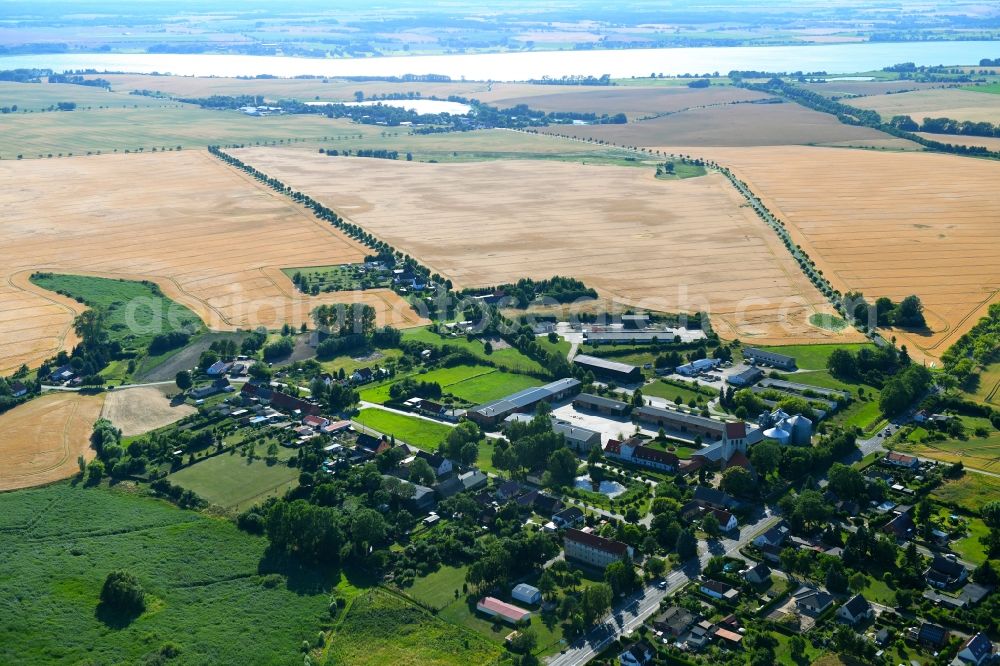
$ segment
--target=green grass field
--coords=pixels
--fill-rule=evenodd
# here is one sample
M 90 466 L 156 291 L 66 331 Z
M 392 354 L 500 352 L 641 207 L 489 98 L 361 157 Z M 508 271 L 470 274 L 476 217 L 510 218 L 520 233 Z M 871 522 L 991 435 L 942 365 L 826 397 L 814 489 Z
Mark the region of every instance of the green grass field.
M 451 387 L 456 386 L 465 381 L 480 376 L 487 375 L 497 372 L 494 368 L 487 366 L 458 365 L 446 368 L 434 369 L 424 373 L 415 373 L 408 376 L 417 381 L 430 382 L 437 382 L 445 393 L 451 393 Z M 361 399 L 370 402 L 384 404 L 390 400 L 390 389 L 394 381 L 366 388 L 360 392 Z
M 480 375 L 449 386 L 444 390 L 461 399 L 473 404 L 480 404 L 498 399 L 521 390 L 542 385 L 541 381 L 525 375 L 513 374 L 497 370 L 490 373 Z
M 129 94 L 121 92 L 110 92 L 99 87 L 67 84 L 26 83 L 0 82 L 0 105 L 5 106 L 18 106 L 17 114 L 40 112 L 61 102 L 74 102 L 79 110 L 70 112 L 51 112 L 63 114 L 82 112 L 88 107 L 136 108 L 160 108 L 168 106 L 181 106 L 179 103 L 164 99 Z
M 413 585 L 405 590 L 406 594 L 414 599 L 435 609 L 440 609 L 456 601 L 455 591 L 461 596 L 468 566 L 459 567 L 443 566 L 440 569 L 424 577 L 415 579 Z
M 215 111 L 184 104 L 165 104 L 151 98 L 137 97 L 123 109 L 117 102 L 121 95 L 115 95 L 116 105 L 105 109 L 80 109 L 70 112 L 8 114 L 4 116 L 4 132 L 0 134 L 0 158 L 23 155 L 24 159 L 71 154 L 104 153 L 171 148 L 181 145 L 184 149 L 203 148 L 210 144 L 268 145 L 307 144 L 303 149 L 385 149 L 411 153 L 417 161 L 476 161 L 517 158 L 634 165 L 632 155 L 618 149 L 606 148 L 546 135 L 500 130 L 484 130 L 418 135 L 405 129 L 356 124 L 319 115 L 288 115 L 253 117 L 234 111 Z M 65 84 L 66 89 L 85 88 Z
M 124 347 L 144 351 L 155 334 L 183 329 L 195 331 L 204 328 L 201 319 L 189 309 L 163 296 L 157 286 L 140 282 L 73 275 L 49 274 L 37 274 L 30 279 L 35 284 L 51 291 L 61 293 L 82 301 L 90 307 L 104 310 L 107 314 L 106 329 L 111 340 L 121 342 Z
M 836 332 L 842 331 L 849 325 L 847 321 L 839 317 L 825 313 L 815 313 L 809 317 L 810 324 L 828 330 Z
M 1000 478 L 993 477 L 972 472 L 966 472 L 961 478 L 947 481 L 933 490 L 931 494 L 932 498 L 947 504 L 953 504 L 973 513 L 978 513 L 985 504 L 996 499 L 1000 494 Z
M 795 357 L 798 368 L 802 370 L 825 370 L 828 357 L 837 349 L 845 349 L 854 353 L 864 347 L 874 348 L 874 345 L 862 343 L 853 343 L 849 344 L 829 344 L 772 346 L 764 348 L 770 351 Z
M 414 446 L 429 451 L 436 451 L 439 445 L 451 430 L 449 426 L 431 421 L 374 408 L 362 409 L 353 420 L 366 427 L 387 435 L 394 435 L 397 439 Z
M 707 171 L 704 167 L 691 164 L 686 164 L 679 161 L 669 161 L 673 166 L 672 172 L 664 172 L 656 177 L 663 180 L 680 180 L 689 178 L 698 177 L 706 175 Z
M 693 399 L 699 404 L 706 404 L 712 398 L 692 389 L 669 384 L 663 381 L 656 380 L 651 383 L 647 384 L 642 387 L 642 392 L 644 396 L 648 396 L 659 397 L 674 402 L 677 397 L 681 398 L 683 404 L 686 405 Z
M 994 405 L 1000 405 L 1000 363 L 994 363 L 989 365 L 980 373 L 979 382 L 975 390 L 966 394 L 972 399 L 978 402 Z
M 0 559 L 4 564 L 0 582 L 0 663 L 25 665 L 58 664 L 143 664 L 169 642 L 181 649 L 178 664 L 240 664 L 261 663 L 294 666 L 302 665 L 301 641 L 311 639 L 330 622 L 327 610 L 329 599 L 324 581 L 303 571 L 290 582 L 276 578 L 277 585 L 265 585 L 262 577 L 270 568 L 260 566 L 267 540 L 238 531 L 232 523 L 177 508 L 165 502 L 121 491 L 60 485 L 0 494 Z M 137 576 L 147 595 L 147 611 L 126 626 L 103 622 L 97 611 L 99 593 L 107 573 L 122 567 Z
M 282 496 L 287 489 L 295 487 L 298 483 L 299 469 L 286 466 L 285 462 L 292 453 L 282 446 L 279 450 L 279 461 L 271 466 L 259 458 L 251 462 L 237 453 L 225 453 L 205 459 L 169 475 L 168 479 L 179 486 L 191 490 L 210 503 L 239 512 L 271 496 Z M 258 447 L 257 456 L 266 453 Z
M 336 666 L 343 664 L 381 666 L 388 664 L 400 666 L 464 666 L 468 664 L 480 664 L 484 666 L 498 663 L 502 651 L 500 646 L 459 626 L 438 619 L 427 611 L 397 595 L 382 589 L 373 589 L 357 595 L 338 624 L 326 649 L 325 665 Z
M 513 348 L 495 350 L 492 354 L 486 354 L 484 344 L 479 340 L 468 341 L 465 337 L 442 337 L 424 327 L 403 330 L 403 340 L 415 340 L 440 347 L 446 345 L 466 350 L 482 359 L 491 361 L 502 369 L 521 373 L 536 372 L 545 372 L 540 364 L 524 355 Z
M 933 441 L 927 438 L 927 429 L 917 427 L 900 446 L 901 449 L 917 455 L 950 463 L 961 461 L 966 467 L 994 472 L 1000 469 L 1000 431 L 994 428 L 989 420 L 984 418 L 962 416 L 961 419 L 965 426 L 966 439 L 946 439 L 942 441 Z M 983 429 L 988 435 L 981 437 L 975 434 L 976 429 Z
M 968 86 L 962 89 L 964 90 L 993 94 L 1000 94 L 1000 81 L 985 85 L 973 86 Z

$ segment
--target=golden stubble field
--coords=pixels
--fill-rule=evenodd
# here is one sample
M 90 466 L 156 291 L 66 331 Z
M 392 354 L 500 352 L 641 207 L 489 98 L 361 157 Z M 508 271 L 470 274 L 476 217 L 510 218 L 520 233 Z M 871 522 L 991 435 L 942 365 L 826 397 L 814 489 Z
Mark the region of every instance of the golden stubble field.
M 846 103 L 859 108 L 875 110 L 886 120 L 896 115 L 908 115 L 920 124 L 925 117 L 937 118 L 944 117 L 964 121 L 1000 123 L 1000 95 L 960 89 L 932 89 L 893 94 L 879 95 L 847 100 Z
M 574 276 L 621 303 L 661 311 L 710 311 L 720 335 L 761 342 L 813 341 L 851 339 L 853 334 L 839 335 L 808 325 L 808 315 L 826 309 L 823 298 L 802 275 L 774 233 L 753 215 L 720 174 L 681 181 L 656 181 L 652 168 L 609 167 L 545 161 L 504 161 L 440 164 L 320 156 L 302 149 L 247 149 L 233 151 L 242 160 L 318 199 L 397 248 L 406 251 L 462 287 L 493 285 L 526 277 Z
M 870 128 L 843 124 L 832 115 L 818 112 L 793 103 L 739 103 L 697 108 L 630 123 L 580 126 L 553 125 L 537 130 L 541 132 L 609 142 L 620 145 L 645 147 L 666 145 L 689 146 L 751 146 L 817 144 L 840 144 L 867 147 L 916 148 L 915 144 Z
M 176 422 L 187 416 L 197 413 L 197 408 L 185 402 L 174 404 L 168 396 L 178 394 L 179 390 L 172 384 L 163 384 L 155 386 L 145 386 L 116 390 L 107 394 L 101 416 L 107 419 L 127 437 L 140 435 Z
M 917 357 L 933 361 L 983 316 L 988 305 L 996 300 L 1000 286 L 1000 201 L 995 190 L 1000 178 L 1000 164 L 991 161 L 928 153 L 891 153 L 812 147 L 706 149 L 672 148 L 713 159 L 732 168 L 788 225 L 794 236 L 839 291 L 861 290 L 870 301 L 883 295 L 897 301 L 912 293 L 922 298 L 931 331 L 924 334 L 893 330 Z
M 78 472 L 78 455 L 89 461 L 96 454 L 90 447 L 89 438 L 93 424 L 101 414 L 105 395 L 87 395 L 71 392 L 56 392 L 30 401 L 0 415 L 0 462 L 0 491 L 36 486 L 71 477 Z
M 157 281 L 166 295 L 197 312 L 211 329 L 221 330 L 302 323 L 318 303 L 364 302 L 376 307 L 380 321 L 402 327 L 423 323 L 416 313 L 391 290 L 331 293 L 309 298 L 297 292 L 281 268 L 362 261 L 367 250 L 295 204 L 200 150 L 171 153 L 111 155 L 44 161 L 0 161 L 0 177 L 6 185 L 0 192 L 0 231 L 4 239 L 0 246 L 0 372 L 37 363 L 72 343 L 71 322 L 80 305 L 33 285 L 28 279 L 34 270 Z

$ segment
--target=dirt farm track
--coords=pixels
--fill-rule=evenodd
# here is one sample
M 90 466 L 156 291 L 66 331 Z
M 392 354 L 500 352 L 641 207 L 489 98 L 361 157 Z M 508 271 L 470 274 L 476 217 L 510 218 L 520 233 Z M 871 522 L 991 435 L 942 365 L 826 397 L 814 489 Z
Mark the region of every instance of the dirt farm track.
M 0 462 L 0 492 L 39 485 L 71 477 L 78 472 L 78 456 L 82 455 L 89 461 L 94 455 L 89 439 L 93 424 L 101 414 L 105 395 L 86 395 L 70 392 L 60 392 L 40 397 L 0 415 Z
M 720 174 L 672 182 L 655 179 L 653 167 L 599 166 L 537 160 L 441 164 L 324 156 L 302 148 L 250 148 L 234 151 L 239 158 L 319 200 L 396 247 L 404 249 L 461 287 L 486 286 L 527 277 L 574 276 L 621 303 L 661 311 L 709 311 L 720 335 L 764 342 L 815 341 L 852 339 L 808 325 L 809 314 L 827 309 L 823 297 L 803 276 L 775 234 L 758 219 Z
M 0 178 L 7 184 L 0 193 L 0 231 L 4 240 L 0 245 L 0 372 L 36 363 L 73 343 L 70 323 L 82 306 L 29 283 L 33 270 L 156 281 L 167 296 L 196 311 L 211 329 L 224 330 L 305 322 L 316 303 L 365 301 L 377 309 L 381 322 L 403 327 L 422 323 L 413 310 L 391 290 L 331 293 L 312 298 L 299 294 L 280 268 L 354 262 L 362 259 L 367 250 L 284 198 L 201 151 L 108 155 L 19 162 L 0 161 Z
M 922 298 L 930 331 L 920 333 L 893 331 L 917 358 L 933 361 L 983 316 L 988 305 L 1000 298 L 1000 203 L 995 191 L 1000 179 L 1000 162 L 929 153 L 893 153 L 813 147 L 763 147 L 759 148 L 666 148 L 699 155 L 729 166 L 788 224 L 793 235 L 839 291 L 859 290 L 871 301 L 885 295 L 897 301 L 912 293 Z

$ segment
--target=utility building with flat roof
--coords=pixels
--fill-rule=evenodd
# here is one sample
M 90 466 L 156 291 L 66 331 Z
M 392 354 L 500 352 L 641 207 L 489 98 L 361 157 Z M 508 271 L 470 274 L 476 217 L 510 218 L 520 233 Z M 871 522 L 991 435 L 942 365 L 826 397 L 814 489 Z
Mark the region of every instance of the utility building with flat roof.
M 573 363 L 594 373 L 595 377 L 613 380 L 622 383 L 635 383 L 643 381 L 642 372 L 638 367 L 597 357 L 582 354 L 574 357 Z
M 744 357 L 757 364 L 770 366 L 781 369 L 792 371 L 797 369 L 796 361 L 794 357 L 789 356 L 757 348 L 748 347 L 744 349 Z

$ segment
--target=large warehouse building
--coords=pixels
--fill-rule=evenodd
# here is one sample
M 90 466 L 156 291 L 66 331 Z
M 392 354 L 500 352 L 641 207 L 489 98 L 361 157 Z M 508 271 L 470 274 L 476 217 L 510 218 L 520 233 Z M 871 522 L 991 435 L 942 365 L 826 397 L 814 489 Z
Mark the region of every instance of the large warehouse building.
M 643 381 L 642 372 L 638 367 L 601 358 L 582 354 L 574 357 L 573 363 L 593 373 L 595 377 L 615 381 L 619 383 L 635 383 Z

